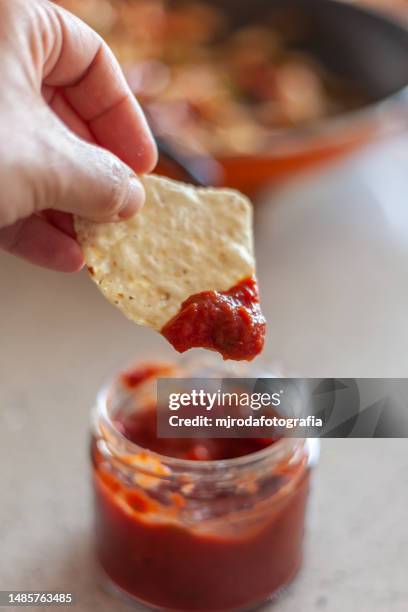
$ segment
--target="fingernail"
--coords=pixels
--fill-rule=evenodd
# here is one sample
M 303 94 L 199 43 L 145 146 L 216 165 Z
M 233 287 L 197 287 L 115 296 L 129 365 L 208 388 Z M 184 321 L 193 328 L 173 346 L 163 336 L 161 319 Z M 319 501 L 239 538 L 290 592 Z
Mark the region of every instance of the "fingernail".
M 134 216 L 143 206 L 145 199 L 145 192 L 143 187 L 139 179 L 135 175 L 131 175 L 129 179 L 129 183 L 127 196 L 124 204 L 118 213 L 118 217 L 122 220 L 128 219 Z

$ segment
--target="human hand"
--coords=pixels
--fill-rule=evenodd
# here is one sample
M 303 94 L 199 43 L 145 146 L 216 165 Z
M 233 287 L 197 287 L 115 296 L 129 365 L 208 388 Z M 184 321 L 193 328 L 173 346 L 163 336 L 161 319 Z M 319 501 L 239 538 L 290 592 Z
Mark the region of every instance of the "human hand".
M 109 49 L 99 36 L 77 18 L 47 0 L 0 0 L 0 80 L 0 248 L 44 267 L 67 272 L 79 270 L 83 264 L 82 252 L 75 238 L 72 213 L 102 222 L 125 219 L 131 216 L 141 207 L 144 197 L 143 189 L 135 174 L 151 171 L 156 163 L 156 147 L 142 112 L 125 81 L 119 66 Z

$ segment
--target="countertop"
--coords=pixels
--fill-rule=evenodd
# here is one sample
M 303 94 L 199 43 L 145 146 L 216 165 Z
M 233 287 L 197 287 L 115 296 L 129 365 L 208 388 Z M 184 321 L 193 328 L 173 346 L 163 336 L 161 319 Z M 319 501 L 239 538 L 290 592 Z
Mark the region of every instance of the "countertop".
M 96 391 L 105 376 L 124 363 L 148 356 L 172 356 L 172 352 L 163 339 L 150 331 L 135 327 L 105 301 L 84 273 L 66 276 L 35 268 L 5 255 L 0 255 L 0 463 L 1 502 L 0 507 L 0 590 L 62 590 L 75 592 L 80 612 L 126 611 L 132 609 L 103 590 L 94 561 L 91 541 L 92 521 L 87 450 L 89 413 Z M 271 324 L 266 353 L 278 370 L 288 375 L 319 376 L 408 376 L 407 282 L 408 219 L 405 198 L 395 189 L 395 197 L 384 206 L 385 183 L 396 180 L 396 163 L 389 165 L 384 183 L 365 180 L 376 163 L 384 169 L 385 164 L 371 154 L 319 177 L 311 175 L 267 196 L 257 210 L 256 221 L 260 281 L 266 314 Z M 407 604 L 408 531 L 405 518 L 408 505 L 408 442 L 404 440 L 332 440 L 324 440 L 320 463 L 315 474 L 307 523 L 305 560 L 301 574 L 277 603 L 265 608 L 279 612 L 406 612 Z M 339 180 L 343 173 L 353 182 Z

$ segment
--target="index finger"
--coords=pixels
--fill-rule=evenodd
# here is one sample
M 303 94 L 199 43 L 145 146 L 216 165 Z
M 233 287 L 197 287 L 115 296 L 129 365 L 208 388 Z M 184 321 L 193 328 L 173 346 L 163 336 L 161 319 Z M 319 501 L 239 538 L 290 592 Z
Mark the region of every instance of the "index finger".
M 142 173 L 152 171 L 157 161 L 157 152 L 155 142 L 143 113 L 127 84 L 120 67 L 111 50 L 95 32 L 80 20 L 60 7 L 51 5 L 54 14 L 52 20 L 55 38 L 55 49 L 44 68 L 44 85 L 62 88 L 66 99 L 82 120 L 86 121 L 97 143 L 115 154 L 135 171 Z

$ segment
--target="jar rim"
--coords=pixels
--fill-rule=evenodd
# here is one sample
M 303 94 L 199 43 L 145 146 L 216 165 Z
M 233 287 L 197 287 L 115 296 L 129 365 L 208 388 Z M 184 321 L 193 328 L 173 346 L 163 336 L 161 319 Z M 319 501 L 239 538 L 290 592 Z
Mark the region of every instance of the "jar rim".
M 114 424 L 108 412 L 109 395 L 114 388 L 116 378 L 111 378 L 101 387 L 96 396 L 95 413 L 98 430 L 100 432 L 100 423 L 108 431 L 110 440 L 115 440 L 117 446 L 127 451 L 118 453 L 110 444 L 109 449 L 119 461 L 121 455 L 148 453 L 162 464 L 181 471 L 196 472 L 220 471 L 229 468 L 240 468 L 252 467 L 266 459 L 274 459 L 278 460 L 295 452 L 298 447 L 303 445 L 310 439 L 304 438 L 282 438 L 262 449 L 239 457 L 217 460 L 196 460 L 179 458 L 163 455 L 129 440 Z

